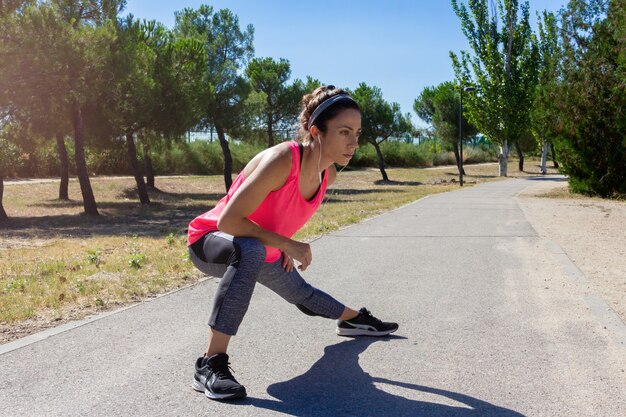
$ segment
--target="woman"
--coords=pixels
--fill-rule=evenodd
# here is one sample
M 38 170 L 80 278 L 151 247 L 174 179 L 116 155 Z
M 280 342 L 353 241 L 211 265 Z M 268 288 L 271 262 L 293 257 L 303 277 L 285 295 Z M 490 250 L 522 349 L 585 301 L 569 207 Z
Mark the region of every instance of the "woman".
M 245 397 L 246 390 L 231 374 L 226 352 L 231 336 L 235 335 L 248 307 L 256 282 L 263 284 L 297 307 L 306 314 L 337 319 L 337 334 L 344 336 L 382 336 L 397 331 L 397 323 L 385 323 L 374 317 L 364 307 L 359 311 L 346 307 L 329 295 L 307 283 L 296 270 L 305 271 L 312 261 L 312 252 L 309 244 L 292 240 L 291 236 L 304 225 L 322 203 L 328 185 L 333 183 L 337 174 L 334 164 L 347 165 L 358 146 L 358 136 L 361 130 L 361 114 L 359 106 L 346 92 L 333 86 L 324 86 L 303 97 L 300 120 L 304 143 L 282 143 L 260 153 L 253 158 L 235 180 L 226 196 L 210 211 L 194 219 L 189 226 L 188 238 L 190 258 L 196 267 L 210 275 L 223 274 L 216 292 L 209 324 L 210 328 L 207 353 L 196 361 L 193 388 L 206 394 L 210 399 L 225 400 Z

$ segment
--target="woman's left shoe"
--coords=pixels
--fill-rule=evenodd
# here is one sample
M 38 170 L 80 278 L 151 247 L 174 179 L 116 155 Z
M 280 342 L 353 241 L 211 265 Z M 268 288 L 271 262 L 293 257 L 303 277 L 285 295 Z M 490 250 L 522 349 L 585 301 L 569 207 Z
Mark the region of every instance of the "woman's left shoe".
M 397 323 L 389 322 L 384 322 L 375 317 L 364 307 L 359 310 L 359 314 L 354 318 L 350 320 L 338 320 L 337 323 L 336 333 L 341 336 L 385 336 L 396 331 L 399 327 Z
M 208 357 L 204 356 L 197 359 L 195 366 L 194 380 L 192 386 L 193 389 L 199 392 L 204 392 L 207 397 L 214 400 L 233 400 L 243 398 L 247 395 L 245 387 L 238 383 L 232 374 L 229 364 L 229 356 L 224 353 L 219 353 Z

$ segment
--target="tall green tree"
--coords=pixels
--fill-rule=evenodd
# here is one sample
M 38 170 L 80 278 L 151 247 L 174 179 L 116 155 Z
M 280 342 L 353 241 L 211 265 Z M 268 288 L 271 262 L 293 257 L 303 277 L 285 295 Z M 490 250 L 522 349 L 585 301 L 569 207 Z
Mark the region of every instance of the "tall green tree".
M 150 159 L 152 141 L 157 140 L 175 141 L 200 122 L 203 113 L 202 102 L 202 76 L 204 69 L 204 43 L 198 40 L 181 36 L 175 36 L 173 31 L 166 29 L 163 25 L 153 22 L 148 22 L 146 28 L 148 35 L 148 43 L 154 52 L 156 59 L 153 70 L 153 78 L 158 87 L 158 96 L 152 111 L 149 124 L 146 129 L 140 131 L 139 138 L 143 146 L 144 164 L 147 186 L 154 188 L 154 170 Z
M 107 52 L 112 40 L 111 26 L 126 4 L 126 0 L 53 0 L 60 11 L 64 28 L 70 32 L 70 40 L 69 47 L 64 50 L 64 55 L 60 62 L 63 68 L 62 74 L 66 84 L 63 87 L 67 94 L 65 100 L 69 111 L 74 134 L 75 162 L 82 195 L 85 213 L 93 215 L 99 214 L 89 178 L 85 157 L 85 131 L 83 110 L 92 93 L 104 90 L 103 86 L 99 85 L 101 72 L 106 63 Z
M 575 191 L 608 197 L 626 195 L 626 119 L 624 111 L 626 107 L 626 74 L 625 57 L 626 41 L 624 25 L 626 21 L 626 4 L 624 0 L 601 0 L 591 1 L 571 0 L 561 15 L 561 36 L 563 44 L 563 58 L 562 62 L 563 80 L 556 88 L 557 100 L 553 103 L 552 112 L 563 121 L 562 128 L 555 132 L 555 145 L 559 154 L 562 172 L 568 174 L 570 188 Z
M 203 124 L 214 126 L 224 155 L 224 178 L 226 190 L 232 185 L 232 157 L 226 135 L 230 130 L 236 130 L 239 123 L 239 118 L 246 110 L 246 99 L 251 91 L 246 79 L 240 74 L 241 70 L 253 56 L 253 28 L 250 24 L 243 31 L 240 27 L 238 17 L 226 8 L 215 13 L 211 6 L 203 5 L 197 10 L 187 8 L 175 14 L 175 32 L 186 37 L 201 40 L 205 46 L 205 70 L 202 80 L 202 94 L 204 101 Z
M 364 83 L 360 83 L 358 88 L 351 94 L 360 107 L 362 112 L 362 132 L 359 138 L 360 145 L 371 144 L 376 149 L 379 169 L 381 173 L 383 181 L 388 182 L 389 178 L 385 170 L 383 154 L 380 148 L 380 144 L 392 137 L 397 137 L 413 131 L 413 127 L 408 114 L 401 114 L 399 103 L 390 103 L 384 100 L 381 88 L 370 86 Z
M 144 26 L 130 14 L 117 22 L 115 39 L 111 44 L 107 65 L 108 87 L 107 95 L 108 100 L 102 102 L 102 113 L 106 114 L 111 130 L 115 136 L 125 138 L 128 156 L 137 187 L 137 192 L 141 203 L 146 205 L 150 202 L 141 167 L 138 160 L 135 136 L 150 123 L 154 104 L 158 105 L 158 85 L 154 79 L 153 72 L 155 67 L 156 55 L 148 45 L 148 35 Z
M 447 81 L 434 87 L 426 87 L 414 102 L 413 108 L 420 118 L 426 122 L 432 124 L 436 135 L 451 147 L 454 153 L 459 173 L 463 169 L 460 162 L 459 142 L 460 138 L 459 124 L 460 110 L 460 96 L 458 92 L 458 87 L 452 82 Z M 469 122 L 464 114 L 462 120 L 463 137 L 462 140 L 475 135 L 477 132 L 476 128 Z
M 107 24 L 123 7 L 123 1 L 81 1 L 57 0 L 48 2 L 24 2 L 8 20 L 3 19 L 2 44 L 2 64 L 0 70 L 5 76 L 1 77 L 3 101 L 10 102 L 14 113 L 36 125 L 38 121 L 47 126 L 56 138 L 62 156 L 61 141 L 69 124 L 74 135 L 75 159 L 85 212 L 92 215 L 98 213 L 85 162 L 83 108 L 92 93 L 102 90 L 97 85 L 99 72 L 109 39 Z M 54 121 L 64 119 L 68 122 L 57 125 Z
M 267 131 L 268 147 L 274 146 L 274 129 L 291 126 L 295 124 L 299 111 L 299 101 L 304 91 L 304 84 L 298 79 L 290 85 L 286 85 L 291 75 L 291 68 L 288 60 L 282 58 L 278 61 L 269 58 L 255 58 L 251 60 L 246 69 L 246 74 L 255 93 L 263 95 L 263 104 L 260 110 L 262 120 Z
M 541 164 L 541 171 L 543 175 L 547 173 L 547 150 L 554 142 L 554 134 L 559 131 L 563 122 L 558 114 L 552 111 L 553 103 L 557 99 L 556 92 L 558 85 L 563 82 L 560 67 L 561 52 L 559 44 L 559 30 L 555 14 L 545 11 L 538 18 L 539 48 L 540 56 L 538 74 L 538 81 L 535 89 L 530 116 L 531 126 L 530 130 L 542 149 Z
M 54 13 L 54 6 L 44 5 L 36 7 L 34 1 L 23 1 L 0 5 L 0 26 L 4 29 L 0 35 L 0 118 L 7 117 L 14 122 L 23 124 L 32 131 L 44 137 L 52 138 L 56 141 L 59 154 L 60 176 L 59 199 L 68 200 L 69 164 L 64 139 L 71 129 L 62 97 L 67 93 L 58 87 L 62 82 L 58 69 L 59 52 L 67 48 L 68 39 L 60 21 L 58 14 Z
M 87 121 L 92 127 L 88 133 L 99 138 L 97 145 L 104 148 L 118 146 L 121 140 L 125 143 L 129 161 L 136 183 L 138 196 L 142 204 L 149 204 L 148 187 L 154 187 L 154 170 L 150 159 L 151 141 L 169 141 L 181 136 L 200 121 L 198 85 L 202 75 L 204 45 L 200 41 L 176 37 L 164 26 L 154 21 L 140 21 L 129 15 L 116 22 L 116 35 L 110 47 L 106 70 L 103 74 L 107 87 L 105 92 L 87 108 Z M 143 146 L 143 171 L 140 162 L 139 145 Z
M 452 0 L 453 9 L 461 21 L 461 26 L 472 50 L 472 54 L 462 50 L 459 58 L 454 52 L 450 53 L 456 76 L 462 86 L 470 86 L 478 87 L 476 93 L 467 96 L 467 107 L 469 120 L 492 141 L 500 145 L 499 163 L 499 172 L 502 177 L 507 175 L 507 164 L 510 146 L 529 128 L 529 115 L 536 78 L 539 55 L 535 37 L 529 24 L 529 5 L 527 0 L 522 3 L 518 0 L 470 0 L 467 5 Z M 490 3 L 496 7 L 490 8 Z

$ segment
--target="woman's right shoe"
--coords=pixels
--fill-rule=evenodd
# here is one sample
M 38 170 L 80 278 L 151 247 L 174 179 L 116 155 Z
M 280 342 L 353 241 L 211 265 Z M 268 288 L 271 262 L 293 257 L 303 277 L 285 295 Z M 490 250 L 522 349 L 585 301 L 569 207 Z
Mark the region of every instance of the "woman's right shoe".
M 220 353 L 207 357 L 201 357 L 196 360 L 194 379 L 192 386 L 193 389 L 199 392 L 204 392 L 207 397 L 214 400 L 231 400 L 243 398 L 247 395 L 245 387 L 238 383 L 232 374 L 229 366 L 228 355 L 224 353 Z
M 359 310 L 359 314 L 354 318 L 350 320 L 338 320 L 337 323 L 336 333 L 341 336 L 385 336 L 396 331 L 399 327 L 397 323 L 389 322 L 384 322 L 373 316 L 367 309 L 363 307 Z

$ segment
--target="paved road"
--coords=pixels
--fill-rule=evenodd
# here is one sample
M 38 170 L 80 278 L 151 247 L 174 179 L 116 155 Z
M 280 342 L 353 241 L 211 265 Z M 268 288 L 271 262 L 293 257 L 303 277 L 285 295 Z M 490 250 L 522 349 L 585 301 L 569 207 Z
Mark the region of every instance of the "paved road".
M 60 178 L 27 178 L 29 179 L 7 180 L 4 181 L 4 185 L 12 185 L 31 184 L 54 183 L 60 183 Z M 108 180 L 131 179 L 135 178 L 131 176 L 91 176 L 90 180 Z M 157 178 L 161 179 L 178 178 L 185 178 L 188 176 L 179 176 L 174 175 L 170 176 L 158 176 Z M 73 177 L 69 178 L 69 182 L 77 182 L 79 178 Z
M 234 340 L 230 351 L 236 377 L 248 388 L 249 398 L 235 405 L 212 402 L 190 388 L 193 360 L 204 350 L 209 300 L 217 284 L 214 279 L 100 319 L 0 355 L 0 416 L 62 415 L 67 416 L 202 416 L 473 416 L 588 416 L 621 417 L 626 415 L 626 341 L 623 323 L 610 322 L 611 314 L 556 244 L 539 238 L 517 203 L 515 195 L 530 184 L 529 180 L 505 180 L 429 197 L 374 219 L 321 238 L 313 243 L 314 263 L 306 274 L 308 280 L 354 306 L 366 305 L 377 315 L 401 322 L 397 336 L 383 340 L 372 338 L 348 339 L 336 337 L 332 321 L 305 316 L 260 285 L 238 336 Z

